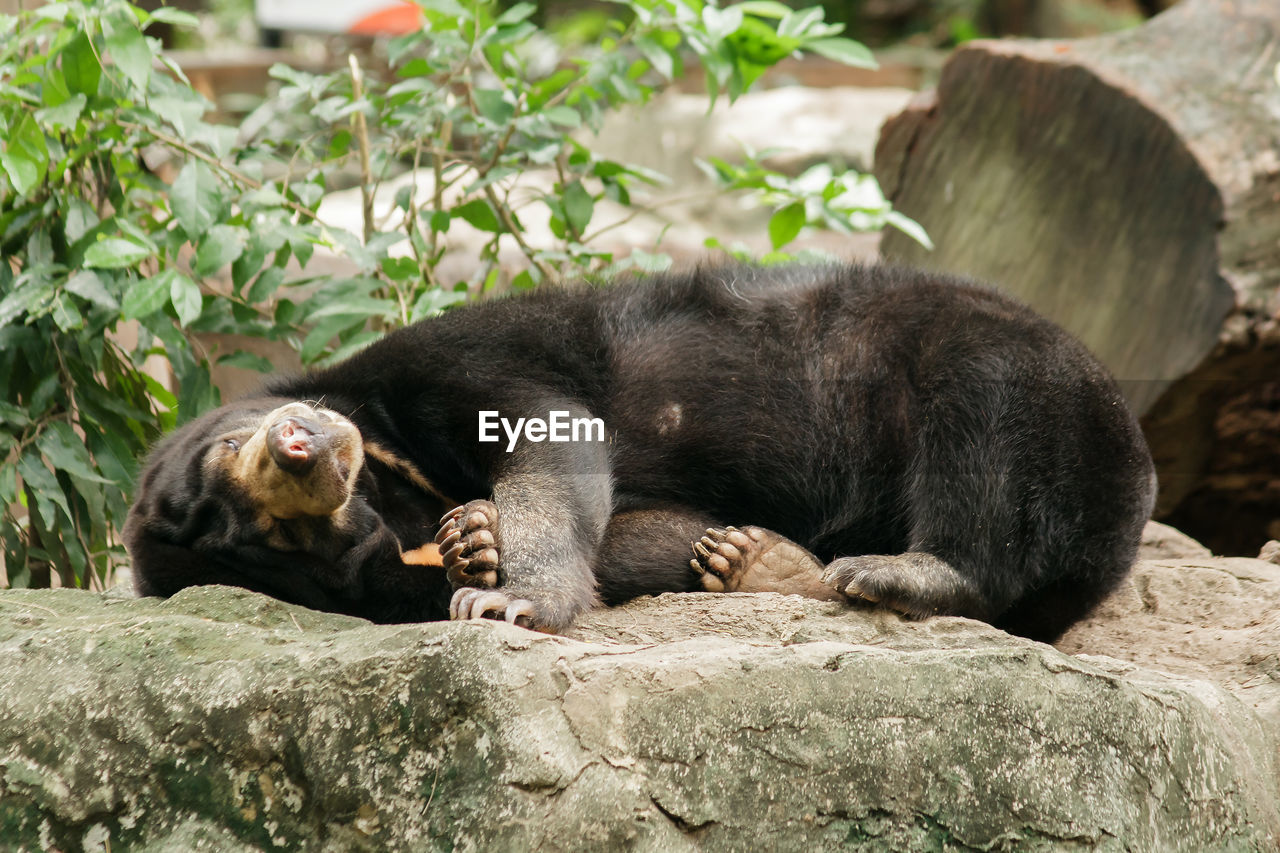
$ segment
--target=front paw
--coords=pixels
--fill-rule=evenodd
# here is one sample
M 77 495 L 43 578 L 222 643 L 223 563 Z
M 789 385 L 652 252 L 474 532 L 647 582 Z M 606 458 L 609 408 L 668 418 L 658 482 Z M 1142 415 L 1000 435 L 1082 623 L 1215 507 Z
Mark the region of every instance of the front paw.
M 484 618 L 489 613 L 495 619 L 503 619 L 508 623 L 530 628 L 537 626 L 537 609 L 533 602 L 527 599 L 517 597 L 505 591 L 490 589 L 478 589 L 464 586 L 455 591 L 450 604 L 450 618 L 456 620 L 468 620 Z
M 441 519 L 441 527 L 435 538 L 441 552 L 441 559 L 450 581 L 457 587 L 495 587 L 499 585 L 500 543 L 498 535 L 498 511 L 496 505 L 486 500 L 473 500 L 452 510 Z

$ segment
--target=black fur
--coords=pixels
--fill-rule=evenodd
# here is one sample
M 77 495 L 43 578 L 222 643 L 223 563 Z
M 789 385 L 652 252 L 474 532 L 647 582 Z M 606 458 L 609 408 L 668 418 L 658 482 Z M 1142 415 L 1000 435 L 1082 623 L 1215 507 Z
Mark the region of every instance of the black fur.
M 490 497 L 499 508 L 503 588 L 535 604 L 542 627 L 562 628 L 599 597 L 611 604 L 640 594 L 698 589 L 688 546 L 709 523 L 765 526 L 802 544 L 824 562 L 857 555 L 923 554 L 913 565 L 941 566 L 955 591 L 913 609 L 975 616 L 1029 637 L 1053 639 L 1113 588 L 1129 568 L 1155 496 L 1151 461 L 1137 424 L 1105 370 L 1066 332 L 998 293 L 954 279 L 887 267 L 718 267 L 619 283 L 603 289 L 555 288 L 458 310 L 396 332 L 335 367 L 270 383 L 270 397 L 315 401 L 350 418 L 363 436 L 410 462 L 441 494 L 459 502 Z M 439 573 L 406 570 L 396 555 L 429 539 L 444 503 L 377 462 L 367 462 L 351 504 L 359 534 L 302 537 L 322 544 L 286 555 L 270 553 L 239 512 L 234 492 L 208 482 L 192 461 L 230 417 L 259 417 L 281 401 L 250 398 L 189 424 L 157 448 L 143 476 L 127 533 L 140 592 L 166 594 L 195 583 L 232 582 L 308 605 L 386 621 L 440 618 L 449 591 Z M 496 410 L 506 417 L 545 417 L 552 408 L 601 417 L 609 431 L 607 443 L 518 443 L 478 443 L 478 410 Z M 866 563 L 832 565 L 840 582 L 876 583 Z

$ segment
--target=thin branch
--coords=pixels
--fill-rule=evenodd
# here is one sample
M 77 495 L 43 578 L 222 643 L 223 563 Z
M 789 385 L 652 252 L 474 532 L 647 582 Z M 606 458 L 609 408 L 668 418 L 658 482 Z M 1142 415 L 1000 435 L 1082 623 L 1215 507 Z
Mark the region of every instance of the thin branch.
M 159 141 L 200 160 L 222 172 L 232 179 L 243 185 L 256 190 L 264 187 L 263 183 L 177 138 L 155 129 L 123 120 L 117 120 L 119 126 L 149 134 Z M 304 206 L 285 198 L 282 203 L 293 211 L 310 219 L 319 221 L 317 214 Z
M 373 180 L 371 172 L 369 137 L 366 118 L 362 111 L 356 110 L 352 115 L 352 127 L 358 143 L 361 174 L 361 182 L 360 186 L 362 201 L 363 239 L 366 244 L 371 240 L 375 229 L 374 216 Z M 357 102 L 363 98 L 363 84 L 361 70 L 354 52 L 348 54 L 353 90 L 353 101 Z
M 486 196 L 497 213 L 504 227 L 511 235 L 527 258 L 537 267 L 547 282 L 555 279 L 555 271 L 550 265 L 535 256 L 535 252 L 522 237 L 518 226 L 512 218 L 509 208 L 498 199 L 492 183 L 484 188 Z
M 704 190 L 662 200 L 659 204 L 647 206 L 635 205 L 628 205 L 630 212 L 621 219 L 599 228 L 595 231 L 582 237 L 580 242 L 585 245 L 595 241 L 603 234 L 627 224 L 639 216 L 646 214 L 658 216 L 663 208 L 717 195 L 717 190 Z M 668 219 L 668 225 L 672 224 Z

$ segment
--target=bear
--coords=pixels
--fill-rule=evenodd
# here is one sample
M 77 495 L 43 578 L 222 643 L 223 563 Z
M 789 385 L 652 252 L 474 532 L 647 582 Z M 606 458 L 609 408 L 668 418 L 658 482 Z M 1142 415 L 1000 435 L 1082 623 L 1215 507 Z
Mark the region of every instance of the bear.
M 979 619 L 1021 636 L 1051 642 L 1112 590 L 1130 569 L 1156 494 L 1153 463 L 1137 422 L 1105 368 L 1069 333 L 985 283 L 889 265 L 721 265 L 625 278 L 606 285 L 568 283 L 461 307 L 402 328 L 332 366 L 270 379 L 260 392 L 194 419 L 161 441 L 146 462 L 123 533 L 140 595 L 168 595 L 193 584 L 231 583 L 307 606 L 385 622 L 496 618 L 550 632 L 564 631 L 587 609 L 665 592 L 774 590 L 856 602 L 917 618 L 946 614 Z M 439 545 L 437 560 L 408 559 L 430 542 Z

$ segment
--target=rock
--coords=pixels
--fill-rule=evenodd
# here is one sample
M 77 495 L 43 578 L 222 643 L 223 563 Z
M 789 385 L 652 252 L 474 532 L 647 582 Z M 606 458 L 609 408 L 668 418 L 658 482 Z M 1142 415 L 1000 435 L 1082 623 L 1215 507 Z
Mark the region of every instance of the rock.
M 1101 605 L 1092 616 L 1071 628 L 1057 643 L 1057 648 L 1069 654 L 1103 654 L 1145 668 L 1214 683 L 1226 689 L 1259 713 L 1273 740 L 1280 735 L 1280 566 L 1260 560 L 1241 558 L 1207 558 L 1199 560 L 1140 560 L 1124 585 Z M 1280 754 L 1272 754 L 1272 778 L 1280 781 Z
M 1273 849 L 1280 840 L 1279 665 L 1280 567 L 1258 561 L 1205 559 L 1188 566 L 1148 562 L 1105 613 L 1072 631 L 1061 650 L 1008 636 L 984 624 L 950 617 L 910 623 L 889 614 L 779 595 L 670 595 L 592 614 L 569 637 L 553 637 L 493 622 L 384 626 L 311 611 L 226 587 L 191 588 L 168 600 L 131 600 L 70 590 L 0 592 L 0 836 L 10 848 L 199 850 L 606 849 L 1061 849 L 1063 845 L 1142 850 Z
M 1280 541 L 1274 540 L 1270 540 L 1263 545 L 1258 556 L 1258 559 L 1276 564 L 1280 564 Z

